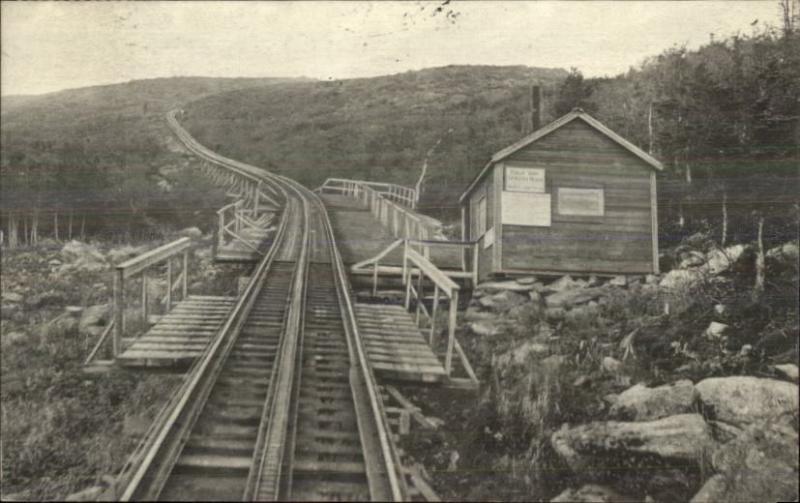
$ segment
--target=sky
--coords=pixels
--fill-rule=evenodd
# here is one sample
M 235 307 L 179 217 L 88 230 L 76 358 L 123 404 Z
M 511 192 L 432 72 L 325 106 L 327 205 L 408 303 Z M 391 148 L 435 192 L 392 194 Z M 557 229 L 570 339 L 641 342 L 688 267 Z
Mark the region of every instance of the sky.
M 585 2 L 440 0 L 432 2 L 335 1 L 317 2 L 191 2 L 185 1 L 115 2 L 2 2 L 0 91 L 3 95 L 44 93 L 64 89 L 158 77 L 183 76 L 240 77 L 303 77 L 334 79 L 377 76 L 452 64 L 513 65 L 568 68 L 577 67 L 587 76 L 617 75 L 676 44 L 693 48 L 709 41 L 710 33 L 719 38 L 738 32 L 748 33 L 765 23 L 778 24 L 778 0 L 750 1 L 589 1 Z

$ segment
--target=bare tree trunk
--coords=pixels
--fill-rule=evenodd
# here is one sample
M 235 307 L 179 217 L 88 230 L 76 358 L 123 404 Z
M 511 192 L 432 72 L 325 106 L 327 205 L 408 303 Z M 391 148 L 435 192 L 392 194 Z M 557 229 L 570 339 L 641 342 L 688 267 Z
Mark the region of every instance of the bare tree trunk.
M 57 209 L 54 213 L 54 237 L 56 241 L 59 241 L 59 232 L 58 217 L 58 213 Z
M 32 217 L 31 228 L 31 244 L 38 244 L 38 231 L 39 217 L 38 210 L 35 210 Z
M 73 229 L 73 212 L 71 209 L 69 213 L 68 224 L 68 239 L 70 240 L 72 239 Z
M 28 219 L 28 215 L 23 215 L 23 222 L 24 228 L 23 237 L 24 237 L 23 241 L 23 245 L 26 245 L 30 243 L 31 237 L 29 233 Z
M 8 218 L 8 246 L 11 248 L 15 248 L 19 245 L 18 226 L 18 215 L 14 213 L 9 213 Z
M 82 242 L 83 241 L 85 240 L 85 227 L 86 219 L 85 214 L 82 214 L 81 221 L 81 226 L 80 233 Z
M 721 245 L 724 247 L 726 243 L 727 239 L 728 222 L 727 201 L 727 191 L 723 188 L 722 205 L 722 228 Z
M 763 297 L 765 282 L 765 257 L 763 241 L 763 235 L 764 219 L 763 215 L 759 215 L 758 224 L 758 235 L 757 239 L 758 249 L 756 257 L 756 274 L 755 283 L 752 295 L 753 301 L 758 301 Z
M 653 115 L 653 105 L 652 100 L 649 105 L 648 114 L 648 130 L 649 138 L 648 149 L 648 153 L 652 154 L 653 150 L 654 139 L 653 132 L 653 121 L 652 123 Z

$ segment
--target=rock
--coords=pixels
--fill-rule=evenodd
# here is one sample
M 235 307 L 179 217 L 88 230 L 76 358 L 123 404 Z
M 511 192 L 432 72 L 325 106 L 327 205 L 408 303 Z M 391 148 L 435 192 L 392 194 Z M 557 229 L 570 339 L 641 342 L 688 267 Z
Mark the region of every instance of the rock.
M 550 325 L 546 322 L 539 322 L 534 328 L 534 333 L 536 334 L 536 338 L 539 340 L 549 341 L 553 336 L 554 331 Z
M 70 316 L 76 317 L 80 316 L 83 312 L 85 307 L 81 306 L 66 306 L 65 309 L 65 313 L 69 315 Z
M 642 384 L 638 384 L 626 390 L 618 395 L 610 411 L 610 415 L 613 419 L 633 421 L 649 421 L 659 419 L 673 415 L 693 412 L 697 395 L 693 383 L 689 380 L 681 380 L 672 384 L 650 388 Z
M 723 304 L 716 304 L 714 307 L 714 311 L 718 316 L 722 316 L 723 317 L 727 315 L 729 310 L 727 306 Z
M 612 463 L 616 463 L 615 459 L 622 455 L 634 454 L 653 455 L 672 460 L 677 460 L 697 463 L 717 445 L 710 428 L 700 414 L 680 414 L 652 421 L 640 422 L 619 422 L 615 421 L 595 422 L 570 428 L 566 424 L 551 436 L 551 444 L 555 450 L 574 472 L 579 473 Z
M 91 328 L 106 325 L 110 318 L 110 304 L 100 304 L 98 305 L 90 306 L 83 311 L 79 324 L 79 331 L 82 333 L 88 333 L 92 332 Z
M 525 285 L 513 280 L 508 281 L 500 281 L 480 283 L 476 288 L 485 292 L 494 293 L 502 291 L 509 291 L 525 293 L 532 289 L 532 284 Z
M 551 355 L 543 359 L 538 362 L 538 366 L 546 372 L 550 373 L 554 373 L 560 370 L 563 365 L 567 363 L 567 357 L 563 355 L 557 354 L 559 355 Z
M 480 298 L 479 301 L 480 305 L 496 312 L 501 312 L 506 311 L 512 307 L 522 304 L 526 302 L 526 298 L 518 293 L 506 290 L 496 294 Z
M 747 250 L 746 245 L 738 244 L 727 248 L 725 250 L 715 249 L 710 252 L 706 255 L 706 263 L 705 268 L 708 273 L 714 275 L 720 274 L 726 271 L 741 260 Z
M 798 385 L 787 382 L 771 379 L 745 376 L 707 378 L 695 385 L 706 415 L 720 421 L 739 426 L 798 413 Z
M 65 296 L 61 292 L 49 291 L 34 295 L 27 298 L 25 302 L 28 307 L 35 309 L 54 305 L 63 304 L 65 301 Z
M 656 285 L 660 282 L 658 276 L 651 274 L 647 274 L 645 277 L 645 283 L 648 285 Z
M 607 284 L 611 286 L 622 287 L 628 286 L 627 285 L 627 280 L 626 276 L 622 275 L 618 275 L 608 281 Z
M 468 325 L 469 329 L 474 333 L 479 336 L 485 337 L 489 337 L 494 336 L 500 333 L 500 331 L 496 324 L 485 321 L 479 321 L 477 322 L 473 322 Z
M 98 499 L 103 494 L 107 487 L 99 486 L 93 486 L 78 492 L 71 494 L 66 497 L 64 501 L 94 501 Z
M 66 334 L 75 331 L 78 326 L 78 321 L 76 318 L 65 313 L 51 321 L 51 326 L 61 334 Z
M 23 342 L 27 337 L 27 333 L 20 331 L 14 331 L 3 334 L 3 338 L 10 344 L 17 344 Z
M 525 277 L 517 278 L 516 281 L 518 284 L 527 286 L 529 285 L 533 286 L 536 282 L 536 277 L 534 276 L 529 276 Z
M 589 385 L 591 382 L 591 378 L 583 374 L 582 374 L 575 379 L 572 384 L 575 387 L 583 387 Z
M 729 327 L 729 326 L 725 324 L 713 321 L 712 321 L 709 326 L 704 333 L 705 337 L 709 339 L 718 339 L 723 338 Z
M 72 240 L 64 245 L 60 253 L 63 259 L 67 262 L 94 262 L 105 263 L 105 258 L 103 255 L 95 246 L 75 240 Z
M 798 458 L 800 454 L 797 431 L 785 425 L 766 422 L 748 426 L 742 434 L 719 448 L 712 456 L 712 465 L 718 473 L 709 479 L 691 501 L 697 503 L 728 501 L 798 501 Z
M 588 302 L 598 298 L 604 293 L 604 290 L 598 287 L 591 288 L 569 289 L 560 291 L 546 297 L 545 302 L 548 308 L 561 307 L 570 307 Z
M 199 247 L 194 250 L 194 254 L 198 259 L 205 260 L 210 260 L 212 255 L 212 250 L 207 247 Z
M 658 285 L 663 288 L 674 289 L 682 288 L 690 286 L 701 281 L 704 277 L 702 272 L 695 270 L 674 269 L 666 274 Z
M 547 354 L 550 350 L 549 346 L 531 341 L 526 341 L 515 348 L 504 353 L 496 358 L 496 364 L 501 367 L 506 367 L 510 365 L 521 365 L 525 363 L 530 356 L 535 355 Z
M 622 367 L 622 363 L 618 360 L 609 356 L 607 356 L 602 359 L 601 364 L 601 368 L 606 372 L 611 373 L 615 373 L 619 371 Z
M 681 261 L 678 267 L 681 269 L 686 269 L 700 266 L 706 263 L 706 257 L 699 251 L 692 250 L 683 253 L 681 257 Z
M 2 301 L 12 303 L 19 303 L 23 302 L 24 298 L 21 294 L 14 292 L 4 292 L 2 295 Z
M 476 321 L 493 320 L 497 317 L 493 313 L 481 311 L 473 307 L 468 307 L 464 314 L 464 319 L 467 321 Z
M 784 262 L 795 265 L 798 263 L 798 259 L 800 255 L 800 249 L 797 242 L 789 242 L 771 249 L 767 251 L 766 256 L 767 259 Z
M 565 275 L 545 287 L 544 290 L 546 292 L 554 293 L 576 288 L 582 288 L 586 286 L 586 282 L 579 280 L 573 280 L 571 276 Z
M 777 372 L 789 380 L 795 383 L 798 383 L 798 367 L 796 364 L 786 363 L 788 364 L 774 365 L 773 367 Z
M 618 493 L 607 487 L 593 484 L 587 484 L 578 489 L 567 489 L 549 501 L 556 503 L 566 503 L 570 502 L 581 503 L 594 503 L 617 502 L 628 500 Z
M 200 239 L 203 234 L 201 230 L 197 227 L 189 227 L 183 229 L 178 232 L 178 235 L 188 237 L 192 239 Z
M 542 303 L 542 297 L 540 293 L 534 290 L 531 290 L 528 294 L 530 299 L 534 304 L 539 305 Z

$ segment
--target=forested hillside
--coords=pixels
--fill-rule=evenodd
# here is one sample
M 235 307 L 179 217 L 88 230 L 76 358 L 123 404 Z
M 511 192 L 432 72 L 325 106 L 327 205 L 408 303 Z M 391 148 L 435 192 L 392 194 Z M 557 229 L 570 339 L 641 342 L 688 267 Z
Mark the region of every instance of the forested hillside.
M 55 236 L 56 222 L 63 238 L 72 233 L 141 229 L 143 220 L 168 211 L 172 216 L 180 209 L 196 209 L 210 203 L 203 193 L 206 188 L 202 180 L 176 169 L 175 147 L 164 119 L 167 110 L 206 95 L 246 87 L 272 85 L 289 81 L 285 79 L 223 79 L 187 77 L 138 81 L 122 84 L 77 89 L 37 96 L 3 96 L 0 171 L 2 178 L 2 227 L 9 242 L 35 242 L 40 236 Z
M 567 75 L 566 70 L 522 67 L 450 66 L 374 78 L 310 83 L 248 89 L 211 96 L 186 105 L 185 125 L 198 140 L 225 155 L 291 176 L 309 186 L 318 186 L 328 177 L 347 177 L 414 185 L 426 160 L 429 166 L 421 204 L 430 211 L 443 207 L 455 207 L 461 190 L 492 153 L 523 135 L 530 104 L 530 85 L 539 83 L 543 89 L 545 105 L 553 102 L 555 90 Z M 554 118 L 546 105 L 543 113 L 545 121 Z

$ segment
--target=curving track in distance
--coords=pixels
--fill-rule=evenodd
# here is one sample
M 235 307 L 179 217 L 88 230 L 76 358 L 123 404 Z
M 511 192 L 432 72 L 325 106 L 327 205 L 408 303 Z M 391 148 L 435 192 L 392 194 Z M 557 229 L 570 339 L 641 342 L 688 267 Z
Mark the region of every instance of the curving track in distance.
M 293 180 L 223 157 L 203 147 L 178 124 L 175 110 L 167 115 L 170 127 L 191 153 L 222 169 L 267 182 L 283 195 L 284 208 L 272 248 L 257 266 L 225 324 L 187 374 L 186 379 L 160 413 L 118 478 L 118 497 L 123 500 L 331 500 L 403 500 L 406 494 L 379 393 L 358 333 L 345 270 L 335 242 L 330 220 L 318 196 Z

